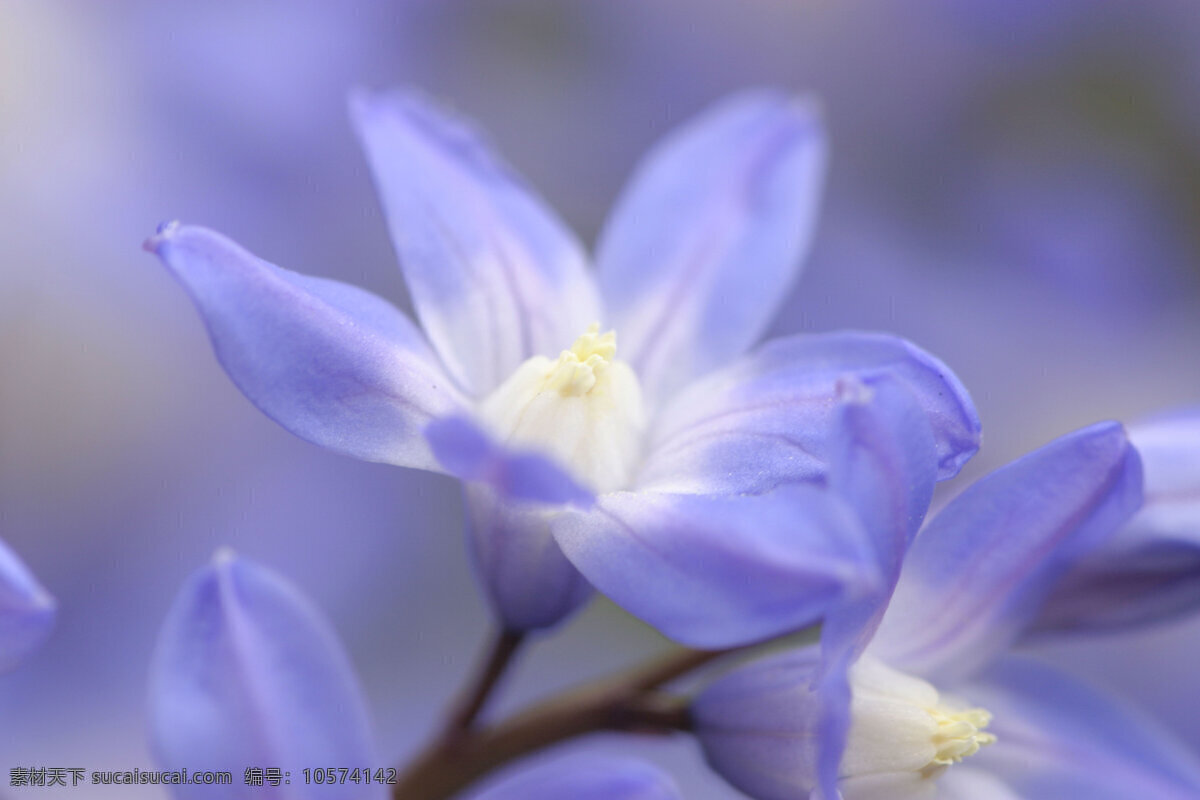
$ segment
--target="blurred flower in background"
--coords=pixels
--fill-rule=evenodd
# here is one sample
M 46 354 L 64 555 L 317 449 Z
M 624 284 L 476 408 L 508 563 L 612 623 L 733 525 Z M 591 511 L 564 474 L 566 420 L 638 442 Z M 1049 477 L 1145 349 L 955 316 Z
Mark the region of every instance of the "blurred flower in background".
M 462 551 L 460 496 L 450 480 L 351 461 L 294 440 L 247 405 L 223 376 L 185 299 L 138 246 L 153 224 L 176 216 L 219 228 L 271 261 L 403 298 L 403 285 L 344 109 L 347 89 L 415 84 L 474 117 L 574 229 L 591 239 L 640 152 L 713 100 L 748 85 L 777 85 L 822 97 L 832 145 L 831 188 L 803 284 L 788 298 L 771 334 L 850 327 L 886 330 L 912 340 L 950 364 L 972 393 L 984 425 L 984 447 L 955 487 L 1064 431 L 1104 418 L 1134 419 L 1200 398 L 1196 353 L 1200 335 L 1200 101 L 1199 8 L 1186 0 L 1021 3 L 863 0 L 788 4 L 655 0 L 640 3 L 365 1 L 277 5 L 270 2 L 0 3 L 0 532 L 59 603 L 58 627 L 45 646 L 0 681 L 0 766 L 147 767 L 145 684 L 156 634 L 182 581 L 219 546 L 228 544 L 284 573 L 332 620 L 363 682 L 382 753 L 399 756 L 415 748 L 473 655 L 487 620 Z M 1200 748 L 1200 716 L 1178 694 L 1200 652 L 1200 624 L 1184 622 L 1100 643 L 1055 644 L 1048 652 L 1099 682 L 1119 687 Z M 598 603 L 554 640 L 531 652 L 506 704 L 620 664 L 658 641 L 645 627 Z M 704 774 L 687 744 L 613 744 L 670 765 L 687 798 L 733 797 Z M 88 796 L 160 797 L 151 789 Z

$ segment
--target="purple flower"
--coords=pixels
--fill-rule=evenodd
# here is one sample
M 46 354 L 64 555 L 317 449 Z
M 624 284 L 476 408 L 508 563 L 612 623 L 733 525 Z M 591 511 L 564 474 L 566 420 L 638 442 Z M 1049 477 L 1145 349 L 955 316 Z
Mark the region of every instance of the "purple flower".
M 1145 498 L 1141 510 L 1115 535 L 1091 552 L 1060 582 L 1038 616 L 1035 633 L 1088 630 L 1104 631 L 1135 626 L 1176 617 L 1200 609 L 1200 408 L 1194 407 L 1173 411 L 1130 426 L 1129 436 L 1141 456 L 1145 474 Z
M 386 797 L 386 787 L 304 781 L 302 770 L 319 766 L 378 767 L 364 701 L 350 662 L 328 623 L 298 590 L 279 576 L 226 550 L 186 581 L 161 630 L 151 669 L 149 703 L 152 742 L 157 760 L 164 769 L 233 771 L 231 786 L 182 786 L 179 797 L 240 798 L 247 796 L 244 769 L 275 769 L 290 773 L 290 783 L 275 786 L 268 780 L 255 792 L 281 799 Z
M 706 689 L 693 705 L 696 730 L 711 766 L 756 799 L 841 796 L 847 800 L 926 798 L 1192 798 L 1200 791 L 1200 765 L 1144 719 L 1062 674 L 1005 653 L 1028 627 L 1063 575 L 1127 521 L 1141 503 L 1141 460 L 1118 423 L 1103 423 L 1072 433 L 994 472 L 967 489 L 920 531 L 903 561 L 892 591 L 854 602 L 827 617 L 821 647 L 771 657 L 732 672 Z M 838 486 L 865 511 L 870 529 L 883 523 L 903 532 L 909 518 L 894 496 L 860 479 L 871 470 L 859 468 Z M 897 547 L 881 546 L 892 538 L 877 536 L 883 563 L 891 563 Z
M 4 542 L 0 539 L 0 672 L 9 670 L 44 642 L 53 627 L 57 608 L 55 601 L 40 584 L 24 564 Z
M 883 335 L 856 333 L 786 337 L 747 352 L 764 331 L 794 277 L 811 234 L 826 154 L 820 120 L 812 105 L 777 92 L 738 94 L 667 138 L 640 167 L 600 238 L 594 276 L 575 237 L 491 152 L 472 128 L 411 95 L 355 96 L 351 110 L 374 173 L 421 328 L 385 301 L 352 286 L 290 273 L 256 258 L 215 232 L 169 224 L 147 243 L 188 290 L 208 327 L 218 358 L 238 387 L 267 414 L 303 438 L 359 458 L 453 474 L 465 480 L 474 562 L 503 625 L 520 631 L 553 625 L 581 604 L 591 591 L 578 570 L 625 607 L 641 607 L 640 590 L 619 568 L 637 557 L 629 540 L 711 514 L 742 531 L 760 527 L 722 497 L 766 493 L 779 486 L 823 482 L 837 407 L 837 383 L 845 377 L 864 382 L 892 375 L 932 427 L 937 477 L 951 477 L 978 446 L 979 422 L 964 389 L 943 364 L 905 341 Z M 749 628 L 766 629 L 778 602 L 777 577 L 761 604 L 750 567 L 709 574 L 723 589 L 740 586 Z M 586 546 L 553 524 L 564 507 L 588 507 L 596 497 L 606 545 Z M 832 575 L 817 575 L 796 556 L 797 606 L 813 580 L 825 584 L 846 572 L 840 558 L 830 563 Z M 815 527 L 839 514 L 810 495 L 792 502 Z M 682 546 L 659 553 L 678 570 L 694 550 Z

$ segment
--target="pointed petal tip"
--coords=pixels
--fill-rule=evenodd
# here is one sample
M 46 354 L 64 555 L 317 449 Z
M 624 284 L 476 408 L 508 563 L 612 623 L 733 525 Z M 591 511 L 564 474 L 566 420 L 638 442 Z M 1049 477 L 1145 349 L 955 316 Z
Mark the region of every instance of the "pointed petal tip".
M 169 220 L 160 223 L 157 227 L 154 234 L 143 241 L 142 249 L 149 253 L 160 254 L 160 248 L 166 241 L 174 237 L 182 226 L 181 222 L 177 220 Z
M 241 558 L 232 547 L 227 545 L 224 545 L 215 550 L 210 563 L 212 567 L 219 569 L 226 569 Z

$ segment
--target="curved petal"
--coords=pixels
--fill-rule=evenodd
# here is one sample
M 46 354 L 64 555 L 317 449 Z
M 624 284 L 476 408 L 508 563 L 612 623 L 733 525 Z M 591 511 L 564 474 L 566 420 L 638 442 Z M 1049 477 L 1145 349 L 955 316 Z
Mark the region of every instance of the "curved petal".
M 551 533 L 551 523 L 561 511 L 542 506 L 505 500 L 490 486 L 476 483 L 465 486 L 468 517 L 469 539 L 476 572 L 491 606 L 505 629 L 523 631 L 548 628 L 561 622 L 591 597 L 592 588 L 562 552 Z
M 944 364 L 905 340 L 883 334 L 842 332 L 832 334 L 791 336 L 773 340 L 733 364 L 690 385 L 658 415 L 646 459 L 637 479 L 639 487 L 661 491 L 727 494 L 766 491 L 780 484 L 821 480 L 827 470 L 837 382 L 848 375 L 865 382 L 889 374 L 913 394 L 934 430 L 939 479 L 951 478 L 979 447 L 980 425 L 972 401 L 958 379 Z
M 815 647 L 767 657 L 735 669 L 706 688 L 696 698 L 692 707 L 695 734 L 711 768 L 736 787 L 757 800 L 793 800 L 805 797 L 815 787 L 818 743 L 816 728 L 819 706 L 814 680 L 819 666 Z
M 742 93 L 721 103 L 663 141 L 643 160 L 600 237 L 597 258 L 601 289 L 628 359 L 642 377 L 649 397 L 662 399 L 689 378 L 705 373 L 743 352 L 761 336 L 784 297 L 808 248 L 817 211 L 826 158 L 825 136 L 819 113 L 813 103 L 781 92 L 758 91 Z
M 962 694 L 993 713 L 992 729 L 998 740 L 971 758 L 972 765 L 988 768 L 1016 790 L 1020 797 L 1085 798 L 1092 800 L 1128 800 L 1133 797 L 1172 800 L 1200 797 L 1200 760 L 1147 717 L 1067 675 L 1030 660 L 1009 657 L 995 664 Z
M 831 608 L 824 621 L 821 634 L 822 665 L 817 681 L 819 699 L 817 773 L 822 796 L 836 799 L 839 772 L 849 732 L 851 692 L 849 672 L 874 635 L 900 573 L 902 560 L 928 509 L 936 479 L 937 461 L 933 432 L 927 416 L 904 385 L 894 377 L 886 374 L 874 377 L 869 384 L 845 377 L 838 382 L 840 417 L 831 438 L 828 486 L 851 504 L 863 522 L 872 547 L 872 560 L 882 579 L 875 591 L 863 593 Z
M 853 511 L 836 496 L 813 487 L 798 486 L 756 497 L 726 497 L 625 492 L 602 495 L 594 511 L 558 514 L 551 529 L 564 552 L 598 590 L 672 639 L 699 648 L 719 648 L 750 642 L 793 631 L 813 623 L 838 599 L 876 586 L 877 580 L 865 538 Z
M 54 626 L 57 610 L 57 603 L 40 584 L 26 566 L 4 542 L 0 539 L 0 673 L 11 669 L 43 643 Z
M 169 223 L 144 245 L 157 255 L 188 292 L 206 324 L 217 358 L 239 389 L 267 415 L 298 436 L 335 451 L 363 459 L 426 469 L 438 469 L 420 429 L 433 417 L 455 412 L 464 402 L 413 324 L 398 310 L 376 296 L 347 284 L 292 273 L 257 258 L 226 238 L 207 229 Z
M 1061 581 L 1040 612 L 1035 628 L 1044 631 L 1119 629 L 1173 618 L 1200 609 L 1200 408 L 1189 408 L 1130 427 L 1129 436 L 1142 458 L 1145 474 L 1145 499 L 1142 509 L 1117 534 L 1089 555 Z
M 1141 462 L 1120 424 L 1108 421 L 1066 435 L 979 480 L 943 509 L 920 533 L 907 556 L 898 586 L 871 647 L 880 659 L 903 670 L 944 680 L 965 675 L 1007 648 L 1031 622 L 1044 598 L 1062 575 L 1131 516 L 1142 502 Z
M 437 460 L 448 473 L 465 481 L 485 484 L 506 500 L 554 504 L 570 504 L 590 508 L 595 498 L 591 492 L 578 484 L 570 475 L 551 460 L 535 452 L 512 450 L 495 441 L 479 426 L 465 416 L 451 416 L 431 422 L 424 431 Z
M 682 800 L 682 795 L 671 777 L 659 768 L 637 759 L 603 755 L 580 754 L 556 759 L 518 770 L 515 774 L 503 777 L 499 783 L 479 793 L 470 795 L 473 800 Z
M 455 379 L 478 395 L 487 393 L 532 355 L 556 355 L 601 316 L 597 293 L 583 251 L 569 230 L 495 157 L 476 131 L 413 93 L 373 94 L 360 92 L 351 97 L 352 118 L 369 161 L 417 313 L 428 336 Z
M 319 765 L 365 766 L 378 764 L 372 744 L 364 701 L 349 661 L 330 626 L 292 585 L 260 566 L 223 551 L 188 580 L 171 609 L 161 632 L 151 667 L 149 705 L 152 738 L 157 759 L 164 769 L 227 770 L 240 777 L 247 766 L 277 767 L 292 773 L 292 782 L 271 795 L 287 800 L 363 797 L 363 786 L 306 784 L 298 778 L 304 768 Z M 179 797 L 245 798 L 247 788 L 236 780 L 231 787 L 181 787 Z M 385 797 L 385 787 L 366 791 L 367 796 Z

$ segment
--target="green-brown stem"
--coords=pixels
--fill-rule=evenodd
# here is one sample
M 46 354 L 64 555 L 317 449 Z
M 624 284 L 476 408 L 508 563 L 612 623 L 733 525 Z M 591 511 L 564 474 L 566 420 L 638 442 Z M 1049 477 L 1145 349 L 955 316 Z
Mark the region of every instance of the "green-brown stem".
M 588 733 L 606 730 L 664 734 L 691 727 L 686 701 L 657 692 L 661 686 L 698 668 L 729 651 L 705 651 L 678 649 L 633 670 L 565 693 L 538 704 L 494 726 L 462 731 L 459 735 L 440 737 L 405 769 L 391 793 L 396 800 L 447 800 L 496 768 L 539 749 Z

